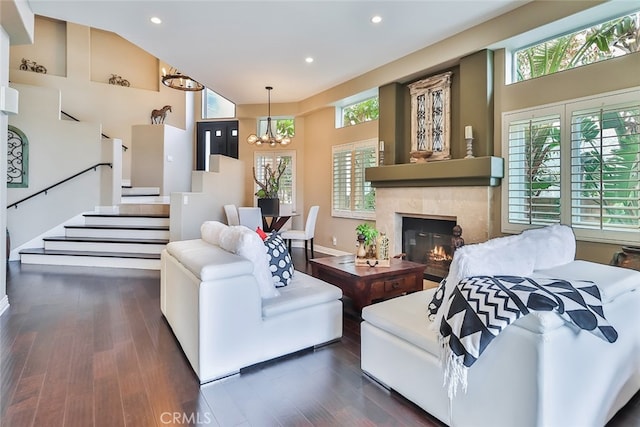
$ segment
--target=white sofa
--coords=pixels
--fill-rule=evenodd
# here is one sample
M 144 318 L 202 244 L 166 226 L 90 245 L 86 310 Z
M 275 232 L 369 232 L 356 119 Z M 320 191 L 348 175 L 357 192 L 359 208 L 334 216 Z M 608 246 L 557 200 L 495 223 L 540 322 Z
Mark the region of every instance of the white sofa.
M 216 221 L 203 224 L 201 239 L 171 242 L 161 254 L 161 310 L 173 331 L 201 384 L 237 373 L 245 367 L 307 348 L 334 341 L 342 336 L 342 294 L 339 288 L 298 271 L 294 272 L 290 285 L 276 289 L 272 283 L 259 282 L 264 264 L 262 259 L 255 259 L 245 250 L 250 246 L 254 256 L 266 256 L 263 242 L 255 232 L 241 226 L 229 227 Z M 233 242 L 224 237 L 235 233 Z M 239 247 L 238 240 L 243 241 L 244 248 Z
M 502 426 L 571 427 L 603 426 L 640 388 L 640 272 L 586 261 L 575 261 L 575 239 L 569 227 L 555 226 L 466 247 L 456 252 L 447 281 L 447 287 L 457 284 L 462 277 L 491 274 L 526 275 L 530 277 L 594 281 L 600 290 L 606 319 L 619 332 L 617 341 L 610 343 L 566 323 L 555 312 L 534 312 L 520 318 L 503 330 L 490 344 L 468 371 L 468 387 L 466 391 L 461 390 L 450 400 L 444 383 L 438 327 L 443 315 L 439 309 L 434 322 L 428 320 L 428 307 L 436 289 L 431 289 L 371 305 L 363 309 L 361 329 L 361 364 L 363 371 L 387 387 L 393 389 L 446 424 L 457 427 L 498 427 Z M 528 258 L 524 264 L 517 262 L 523 258 Z

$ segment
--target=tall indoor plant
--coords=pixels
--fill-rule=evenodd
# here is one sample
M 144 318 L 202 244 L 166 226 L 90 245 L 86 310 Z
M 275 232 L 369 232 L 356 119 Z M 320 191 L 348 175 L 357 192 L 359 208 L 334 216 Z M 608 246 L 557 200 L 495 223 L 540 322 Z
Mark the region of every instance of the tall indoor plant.
M 254 180 L 259 187 L 258 191 L 254 194 L 258 197 L 258 205 L 261 209 L 263 215 L 270 216 L 279 216 L 279 199 L 278 194 L 280 187 L 280 181 L 285 171 L 288 164 L 288 158 L 281 158 L 276 169 L 272 169 L 271 164 L 264 165 L 263 181 L 259 180 L 257 176 L 255 167 L 253 167 L 253 176 Z

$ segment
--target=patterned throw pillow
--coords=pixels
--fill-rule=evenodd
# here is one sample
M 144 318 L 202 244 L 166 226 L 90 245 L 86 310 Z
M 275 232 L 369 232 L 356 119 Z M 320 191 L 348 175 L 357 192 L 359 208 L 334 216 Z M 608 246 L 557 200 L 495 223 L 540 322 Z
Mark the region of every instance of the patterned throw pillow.
M 440 283 L 435 293 L 434 294 L 432 299 L 428 306 L 428 317 L 430 321 L 435 322 L 436 314 L 438 310 L 442 304 L 444 296 L 446 284 L 446 279 L 443 279 Z
M 264 242 L 270 267 L 270 269 L 275 287 L 283 287 L 289 284 L 294 273 L 294 269 L 292 261 L 286 245 L 281 236 L 276 233 L 272 233 Z

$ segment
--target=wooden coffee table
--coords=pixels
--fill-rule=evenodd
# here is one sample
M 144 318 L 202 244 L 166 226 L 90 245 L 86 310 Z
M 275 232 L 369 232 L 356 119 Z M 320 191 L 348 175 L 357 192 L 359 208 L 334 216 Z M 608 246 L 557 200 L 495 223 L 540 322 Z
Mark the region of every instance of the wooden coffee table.
M 354 308 L 360 312 L 364 306 L 369 305 L 376 300 L 386 299 L 408 293 L 423 290 L 423 277 L 425 265 L 399 259 L 392 259 L 390 267 L 355 267 L 355 255 L 317 258 L 310 260 L 313 276 L 332 284 L 342 289 L 344 295 L 352 299 Z

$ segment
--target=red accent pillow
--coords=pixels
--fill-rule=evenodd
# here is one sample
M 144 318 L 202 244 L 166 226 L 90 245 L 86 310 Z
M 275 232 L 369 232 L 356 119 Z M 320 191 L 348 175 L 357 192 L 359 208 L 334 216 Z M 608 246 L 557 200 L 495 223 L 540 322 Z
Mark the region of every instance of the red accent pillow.
M 267 239 L 268 237 L 268 235 L 263 231 L 261 227 L 257 227 L 256 231 L 259 236 L 260 236 L 263 241 Z

